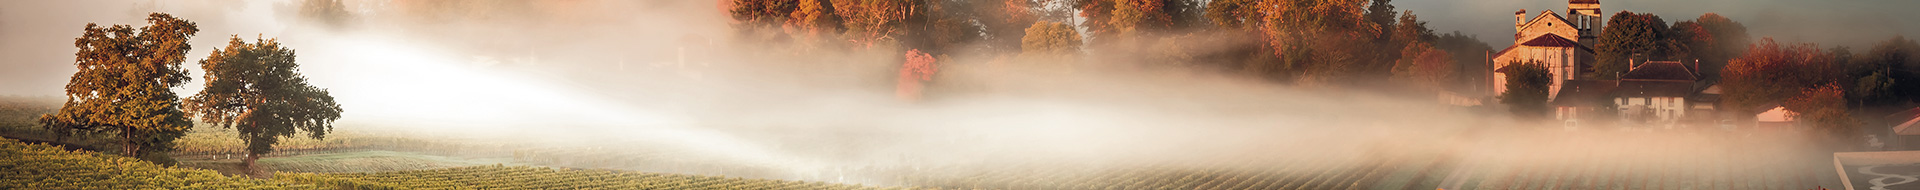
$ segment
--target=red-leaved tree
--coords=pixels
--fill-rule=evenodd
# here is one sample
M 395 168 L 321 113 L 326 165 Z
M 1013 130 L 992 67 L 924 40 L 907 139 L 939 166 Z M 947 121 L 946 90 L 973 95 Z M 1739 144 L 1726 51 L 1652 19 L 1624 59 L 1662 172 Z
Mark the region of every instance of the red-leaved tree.
M 920 99 L 923 89 L 924 83 L 931 80 L 937 69 L 934 65 L 936 59 L 930 55 L 916 50 L 910 50 L 905 54 L 906 58 L 906 62 L 902 65 L 897 83 L 896 96 L 901 99 L 911 101 Z

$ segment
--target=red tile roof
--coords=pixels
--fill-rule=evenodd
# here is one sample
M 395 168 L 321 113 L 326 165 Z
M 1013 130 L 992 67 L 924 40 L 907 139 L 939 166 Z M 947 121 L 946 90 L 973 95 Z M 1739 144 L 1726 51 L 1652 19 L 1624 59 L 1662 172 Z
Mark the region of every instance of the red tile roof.
M 1607 80 L 1571 80 L 1563 82 L 1559 91 L 1548 105 L 1564 107 L 1593 107 L 1598 106 L 1603 102 L 1610 101 L 1608 99 L 1618 86 L 1615 81 Z
M 1556 34 L 1549 33 L 1522 43 L 1521 45 L 1550 47 L 1581 47 L 1584 49 L 1585 47 L 1574 41 Z
M 1643 81 L 1686 81 L 1690 82 L 1698 79 L 1696 73 L 1687 66 L 1680 62 L 1676 61 L 1649 61 L 1636 66 L 1622 75 L 1620 79 L 1630 81 L 1638 80 Z
M 1522 45 L 1531 46 L 1554 47 L 1577 47 L 1580 51 L 1593 52 L 1591 48 L 1580 44 L 1577 42 L 1565 37 L 1550 33 L 1533 38 L 1533 39 L 1517 44 L 1511 46 L 1498 52 L 1493 54 L 1493 57 L 1498 57 Z

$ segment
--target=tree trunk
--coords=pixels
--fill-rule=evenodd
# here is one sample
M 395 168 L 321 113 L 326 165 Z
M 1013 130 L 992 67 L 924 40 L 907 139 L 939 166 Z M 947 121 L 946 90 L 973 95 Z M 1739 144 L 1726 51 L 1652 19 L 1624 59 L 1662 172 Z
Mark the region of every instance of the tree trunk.
M 254 173 L 255 169 L 255 161 L 260 157 L 259 153 L 255 152 L 251 146 L 255 139 L 251 139 L 246 135 L 241 133 L 241 137 L 247 145 L 248 149 L 246 158 L 243 161 L 243 169 L 250 173 Z M 257 128 L 257 123 L 249 122 L 247 128 Z M 251 115 L 252 109 L 247 112 Z
M 259 159 L 259 155 L 249 152 L 245 158 L 243 159 L 242 166 L 249 171 L 253 169 L 255 165 L 255 161 Z
M 138 158 L 138 154 L 137 149 L 138 145 L 137 141 L 134 137 L 134 128 L 129 126 L 123 128 L 122 132 L 123 147 L 122 154 L 126 156 L 131 157 Z
M 255 167 L 256 160 L 260 159 L 260 155 L 250 152 L 248 152 L 244 159 L 243 157 L 241 170 L 244 175 L 254 178 L 261 179 L 270 178 L 270 175 L 263 171 Z

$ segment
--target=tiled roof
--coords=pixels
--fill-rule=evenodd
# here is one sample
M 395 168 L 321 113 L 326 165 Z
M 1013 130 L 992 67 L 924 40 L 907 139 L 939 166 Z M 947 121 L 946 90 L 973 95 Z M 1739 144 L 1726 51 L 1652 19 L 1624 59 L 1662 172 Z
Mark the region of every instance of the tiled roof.
M 1523 45 L 1532 46 L 1555 47 L 1583 47 L 1582 45 L 1574 41 L 1556 34 L 1549 33 L 1521 43 Z
M 1569 80 L 1562 83 L 1563 85 L 1549 104 L 1554 106 L 1573 107 L 1588 107 L 1599 106 L 1600 102 L 1611 101 L 1606 99 L 1618 87 L 1616 81 L 1604 80 Z
M 1675 81 L 1694 81 L 1698 79 L 1694 72 L 1690 68 L 1678 61 L 1650 61 L 1636 66 L 1622 75 L 1620 79 L 1629 81 L 1638 80 L 1652 80 Z
M 1594 52 L 1591 48 L 1580 44 L 1568 38 L 1554 34 L 1550 33 L 1538 36 L 1530 40 L 1517 44 L 1515 44 L 1493 54 L 1493 57 L 1498 57 L 1513 50 L 1522 45 L 1529 46 L 1560 47 L 1575 47 L 1581 51 L 1588 52 Z

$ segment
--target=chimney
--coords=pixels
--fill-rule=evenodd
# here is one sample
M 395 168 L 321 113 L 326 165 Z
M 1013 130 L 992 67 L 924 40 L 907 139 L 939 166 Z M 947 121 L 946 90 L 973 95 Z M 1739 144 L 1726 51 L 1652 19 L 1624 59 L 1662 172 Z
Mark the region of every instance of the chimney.
M 1514 14 L 1515 21 L 1514 25 L 1516 29 L 1516 31 L 1520 30 L 1523 24 L 1525 24 L 1525 16 L 1527 11 L 1524 9 L 1520 9 Z
M 1699 59 L 1695 59 L 1693 63 L 1692 70 L 1694 75 L 1698 76 L 1701 74 L 1699 73 L 1703 73 L 1700 69 L 1699 64 L 1700 60 Z
M 1642 55 L 1641 53 L 1633 53 L 1629 58 L 1629 67 L 1631 71 L 1634 68 L 1636 68 L 1641 65 L 1635 61 L 1639 61 L 1636 59 Z

